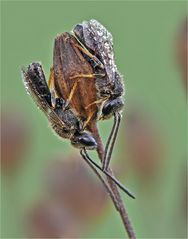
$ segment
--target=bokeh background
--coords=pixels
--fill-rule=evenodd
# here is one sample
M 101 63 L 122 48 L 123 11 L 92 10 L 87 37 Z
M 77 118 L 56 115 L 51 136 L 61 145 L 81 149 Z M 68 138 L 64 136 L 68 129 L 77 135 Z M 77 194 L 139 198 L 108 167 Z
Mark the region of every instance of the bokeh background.
M 186 58 L 187 51 L 186 6 L 186 1 L 54 1 L 1 1 L 1 128 L 1 147 L 2 151 L 1 160 L 1 238 L 58 238 L 62 237 L 113 238 L 124 238 L 125 234 L 120 218 L 99 182 L 80 157 L 78 151 L 72 148 L 68 140 L 61 140 L 54 135 L 48 125 L 46 118 L 37 108 L 25 91 L 21 78 L 20 67 L 37 60 L 42 62 L 47 78 L 52 62 L 53 41 L 56 35 L 65 31 L 70 31 L 76 23 L 93 18 L 101 22 L 113 34 L 116 59 L 119 70 L 124 76 L 126 91 L 124 113 L 121 127 L 111 163 L 119 179 L 136 194 L 137 200 L 132 200 L 125 195 L 122 195 L 138 238 L 186 238 Z M 112 125 L 112 121 L 98 123 L 104 143 Z

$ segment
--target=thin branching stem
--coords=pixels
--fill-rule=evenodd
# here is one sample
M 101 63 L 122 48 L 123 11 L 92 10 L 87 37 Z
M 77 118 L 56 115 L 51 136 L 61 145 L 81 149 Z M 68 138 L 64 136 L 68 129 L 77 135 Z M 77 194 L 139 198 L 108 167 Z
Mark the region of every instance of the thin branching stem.
M 112 201 L 113 201 L 115 207 L 118 211 L 122 220 L 124 226 L 129 238 L 132 239 L 136 239 L 136 235 L 135 234 L 126 210 L 122 199 L 118 189 L 115 183 L 108 177 L 107 179 L 108 181 L 109 186 L 114 195 L 113 197 L 117 198 L 116 199 L 115 201 L 112 197 Z M 99 133 L 96 124 L 92 124 L 90 129 L 91 129 L 93 135 L 98 145 L 98 150 L 97 148 L 98 155 L 102 163 L 104 156 L 104 147 Z M 114 176 L 113 173 L 112 169 L 108 168 L 107 172 L 113 176 Z
M 119 207 L 118 202 L 111 189 L 107 182 L 106 182 L 98 171 L 96 167 L 89 161 L 85 155 L 85 152 L 84 154 L 82 150 L 81 149 L 80 153 L 82 157 L 90 167 L 102 183 L 106 189 L 112 200 L 113 202 L 114 200 L 114 205 L 116 205 L 116 207 Z M 119 209 L 117 208 L 116 208 L 117 210 Z

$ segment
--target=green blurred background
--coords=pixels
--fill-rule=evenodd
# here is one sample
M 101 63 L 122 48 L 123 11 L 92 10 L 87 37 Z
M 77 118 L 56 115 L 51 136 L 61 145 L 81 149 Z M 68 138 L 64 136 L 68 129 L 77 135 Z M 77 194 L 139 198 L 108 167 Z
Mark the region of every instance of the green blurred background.
M 186 147 L 186 94 L 183 83 L 182 74 L 177 55 L 179 45 L 178 40 L 186 15 L 186 1 L 21 1 L 1 1 L 1 87 L 2 115 L 1 119 L 5 140 L 4 153 L 2 157 L 1 217 L 2 215 L 1 238 L 22 238 L 33 235 L 33 220 L 29 218 L 28 213 L 37 201 L 53 201 L 53 196 L 50 192 L 50 200 L 44 181 L 44 174 L 47 164 L 52 163 L 54 158 L 59 157 L 64 161 L 70 157 L 77 157 L 78 151 L 72 148 L 68 140 L 61 140 L 52 133 L 45 117 L 37 108 L 25 91 L 21 78 L 20 67 L 35 61 L 41 61 L 48 79 L 51 64 L 54 38 L 58 33 L 71 30 L 75 24 L 93 18 L 101 22 L 113 35 L 117 66 L 124 76 L 126 90 L 124 114 L 120 131 L 112 159 L 112 164 L 117 173 L 119 179 L 136 194 L 137 200 L 130 200 L 126 195 L 122 195 L 138 238 L 186 238 Z M 104 199 L 103 206 L 97 209 L 97 215 L 91 215 L 89 220 L 79 220 L 79 215 L 71 227 L 77 237 L 98 238 L 124 238 L 125 234 L 121 221 L 111 202 Z M 112 121 L 100 123 L 100 132 L 105 142 L 110 130 Z M 95 194 L 88 199 L 95 206 Z M 69 174 L 63 183 L 69 183 Z M 78 187 L 75 180 L 72 191 Z M 66 224 L 72 225 L 65 215 Z M 82 160 L 78 156 L 78 162 Z M 90 176 L 90 168 L 87 171 Z M 89 207 L 83 210 L 89 211 Z M 90 178 L 95 181 L 95 177 Z M 8 139 L 7 132 L 10 134 Z M 67 233 L 68 237 L 72 234 Z M 44 219 L 35 219 L 40 221 Z

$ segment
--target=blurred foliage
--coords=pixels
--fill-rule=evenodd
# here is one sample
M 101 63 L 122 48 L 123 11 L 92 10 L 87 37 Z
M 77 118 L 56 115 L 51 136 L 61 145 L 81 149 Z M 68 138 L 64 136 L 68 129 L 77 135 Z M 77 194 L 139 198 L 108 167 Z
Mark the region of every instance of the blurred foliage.
M 54 203 L 47 193 L 47 188 L 44 182 L 46 165 L 56 159 L 56 154 L 60 153 L 62 161 L 68 160 L 72 154 L 77 160 L 81 161 L 77 150 L 72 148 L 67 140 L 61 140 L 52 133 L 44 116 L 37 108 L 27 95 L 22 83 L 20 70 L 21 66 L 26 65 L 37 60 L 41 61 L 48 77 L 52 62 L 53 40 L 58 33 L 71 30 L 76 23 L 94 18 L 101 22 L 113 34 L 116 57 L 119 70 L 124 75 L 126 89 L 124 114 L 118 138 L 112 160 L 112 164 L 123 183 L 136 194 L 137 199 L 133 201 L 123 195 L 124 200 L 138 237 L 143 238 L 186 238 L 186 174 L 185 170 L 186 152 L 186 99 L 182 81 L 182 68 L 178 66 L 177 43 L 186 15 L 186 1 L 69 1 L 1 1 L 1 61 L 1 96 L 2 106 L 6 113 L 1 113 L 11 116 L 5 122 L 1 122 L 2 132 L 2 138 L 6 135 L 7 126 L 10 141 L 5 139 L 5 148 L 11 156 L 11 162 L 16 162 L 18 154 L 20 168 L 13 167 L 11 171 L 16 170 L 14 174 L 10 174 L 3 168 L 1 192 L 2 196 L 1 210 L 2 222 L 1 238 L 24 238 L 28 229 L 30 233 L 44 233 L 55 234 L 59 228 L 64 228 L 65 235 L 80 235 L 89 238 L 124 238 L 124 230 L 119 217 L 111 203 L 106 205 L 106 210 L 99 211 L 98 215 L 90 214 L 93 219 L 82 227 L 70 212 L 67 205 L 63 207 Z M 106 140 L 112 124 L 110 119 L 109 122 L 99 122 L 102 138 Z M 91 191 L 92 211 L 96 202 L 96 193 Z M 9 153 L 16 149 L 14 143 L 18 144 L 19 153 L 15 151 L 15 158 Z M 75 182 L 72 186 L 73 190 L 79 190 L 80 185 Z M 71 223 L 71 230 L 65 226 Z M 4 153 L 2 160 L 7 160 Z M 67 174 L 67 184 L 70 179 Z M 21 140 L 24 148 L 20 147 Z M 18 129 L 12 131 L 10 127 Z M 49 231 L 45 231 L 46 225 Z M 42 223 L 40 227 L 38 222 Z

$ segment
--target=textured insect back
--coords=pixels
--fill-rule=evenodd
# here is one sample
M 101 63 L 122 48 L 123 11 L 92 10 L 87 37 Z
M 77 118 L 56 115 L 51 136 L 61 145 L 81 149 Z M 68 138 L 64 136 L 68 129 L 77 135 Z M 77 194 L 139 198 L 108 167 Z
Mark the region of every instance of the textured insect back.
M 120 74 L 117 69 L 116 63 L 115 62 L 115 58 L 113 46 L 113 39 L 112 35 L 102 24 L 97 21 L 92 19 L 88 23 L 88 30 L 93 38 L 95 42 L 95 52 L 96 50 L 98 56 L 103 63 L 108 77 L 109 82 L 114 85 L 113 94 L 118 96 L 123 94 L 124 89 L 122 76 Z
M 49 113 L 49 108 L 51 105 L 51 95 L 47 85 L 45 77 L 41 64 L 37 62 L 33 62 L 35 63 L 31 63 L 26 69 L 22 69 L 23 79 L 24 85 L 27 92 L 33 99 L 37 105 L 44 113 L 48 115 Z
M 93 19 L 89 21 L 85 21 L 81 24 L 78 24 L 73 30 L 76 36 L 88 50 L 98 58 L 102 63 L 104 67 L 103 71 L 107 76 L 102 78 L 96 78 L 96 86 L 99 98 L 115 98 L 124 95 L 124 89 L 123 78 L 118 71 L 115 63 L 115 59 L 113 47 L 113 38 L 111 33 L 101 24 L 97 21 Z M 101 71 L 100 67 L 95 67 L 96 74 Z
M 84 21 L 83 23 L 76 26 L 73 30 L 75 34 L 79 39 L 88 49 L 92 50 L 93 54 L 95 54 L 104 65 L 107 74 L 110 80 L 113 80 L 115 76 L 115 71 L 116 73 L 117 69 L 115 62 L 113 48 L 113 38 L 111 33 L 107 31 L 107 29 L 101 24 L 97 21 L 93 19 L 89 21 Z
M 113 39 L 111 33 L 107 31 L 107 29 L 101 24 L 98 21 L 94 20 L 90 20 L 88 23 L 88 28 L 87 28 L 90 35 L 90 37 L 94 39 L 94 42 L 95 50 L 99 58 L 103 63 L 108 76 L 110 79 L 114 79 L 114 75 L 117 70 L 117 68 L 115 64 L 115 62 L 113 50 Z

